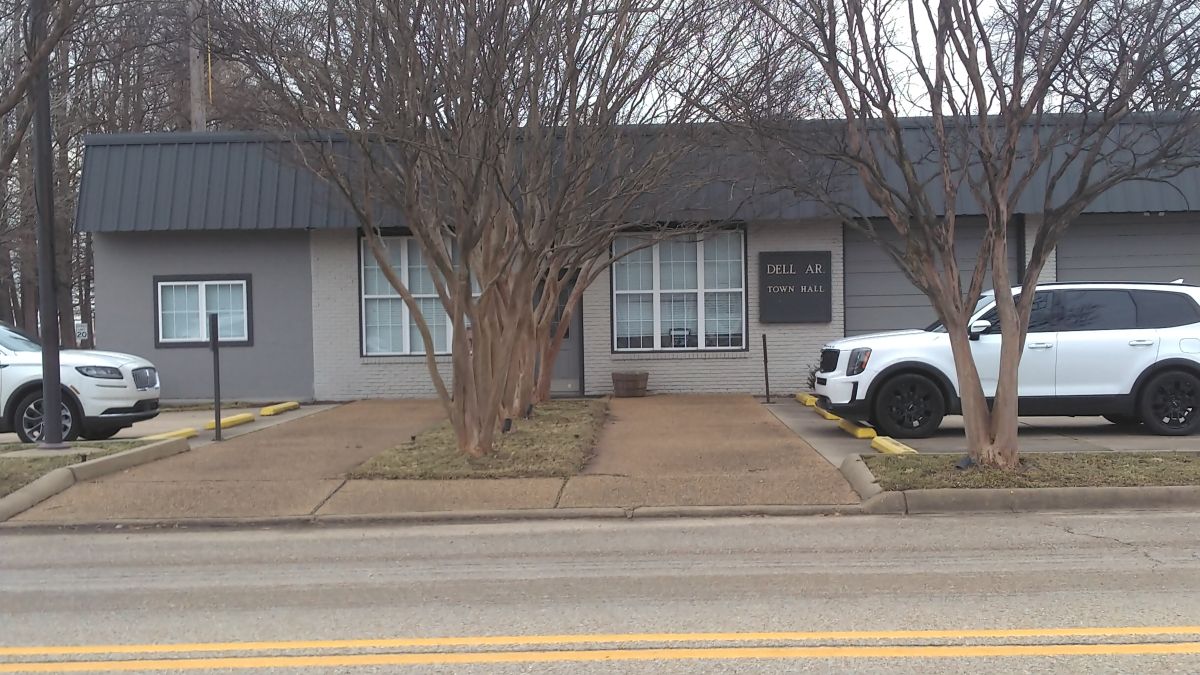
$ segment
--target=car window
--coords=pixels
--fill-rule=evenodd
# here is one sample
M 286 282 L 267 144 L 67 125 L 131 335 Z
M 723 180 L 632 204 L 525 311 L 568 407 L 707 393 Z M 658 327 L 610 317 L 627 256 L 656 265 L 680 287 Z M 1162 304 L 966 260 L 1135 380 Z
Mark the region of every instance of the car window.
M 9 326 L 0 324 L 0 346 L 12 352 L 37 352 L 41 351 L 40 344 L 32 338 Z
M 1046 332 L 1051 332 L 1055 330 L 1052 302 L 1052 293 L 1048 291 L 1038 291 L 1035 296 L 1031 310 L 1029 328 L 1029 333 Z M 998 310 L 994 308 L 983 315 L 979 319 L 992 323 L 992 328 L 987 332 L 992 333 L 1000 333 Z M 1014 300 L 1019 302 L 1021 296 L 1017 295 Z
M 1134 329 L 1138 327 L 1137 311 L 1131 293 L 1127 290 L 1113 289 L 1060 290 L 1060 300 L 1057 312 L 1060 332 Z
M 1200 309 L 1190 297 L 1182 293 L 1144 290 L 1132 290 L 1137 312 L 1137 324 L 1139 328 L 1165 328 L 1186 325 L 1200 322 Z

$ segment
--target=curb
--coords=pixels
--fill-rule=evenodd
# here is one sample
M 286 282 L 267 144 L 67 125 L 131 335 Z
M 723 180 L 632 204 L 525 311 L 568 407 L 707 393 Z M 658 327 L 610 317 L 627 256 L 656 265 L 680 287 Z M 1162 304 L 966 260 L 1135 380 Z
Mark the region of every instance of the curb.
M 800 393 L 795 395 L 795 399 L 801 404 L 805 406 L 812 407 L 816 406 L 817 401 L 817 397 L 811 394 L 805 393 Z
M 28 522 L 0 524 L 0 530 L 59 531 L 66 529 L 185 528 L 191 527 L 211 529 L 316 526 L 351 526 L 423 524 L 486 523 L 543 520 L 640 520 L 688 518 L 788 516 L 828 516 L 860 514 L 864 512 L 859 504 L 840 505 L 759 505 L 737 506 L 619 507 L 581 507 L 577 508 L 415 512 L 395 514 L 374 514 L 317 516 L 311 515 L 270 517 L 118 520 L 72 523 Z
M 850 485 L 864 502 L 883 492 L 882 488 L 878 484 L 876 478 L 866 465 L 861 456 L 855 454 L 847 457 L 842 463 L 839 470 Z
M 1101 511 L 1108 510 L 1200 510 L 1200 486 L 1084 487 L 1046 488 L 1013 488 L 1009 489 L 979 488 L 920 489 L 901 491 L 883 491 L 860 455 L 850 455 L 838 469 L 863 500 L 861 513 L 902 515 L 1007 512 Z
M 69 488 L 75 481 L 74 475 L 67 467 L 61 467 L 51 471 L 17 490 L 0 499 L 0 523 L 30 508 L 44 500 Z
M 25 486 L 4 497 L 0 497 L 0 523 L 67 489 L 76 483 L 92 479 L 190 450 L 190 445 L 186 439 L 170 439 L 53 470 Z
M 954 512 L 1002 512 L 1107 510 L 1111 509 L 1146 510 L 1200 509 L 1200 486 L 1147 486 L 1143 487 L 1079 487 L 1067 488 L 953 489 L 912 490 L 903 492 L 908 514 L 924 514 Z

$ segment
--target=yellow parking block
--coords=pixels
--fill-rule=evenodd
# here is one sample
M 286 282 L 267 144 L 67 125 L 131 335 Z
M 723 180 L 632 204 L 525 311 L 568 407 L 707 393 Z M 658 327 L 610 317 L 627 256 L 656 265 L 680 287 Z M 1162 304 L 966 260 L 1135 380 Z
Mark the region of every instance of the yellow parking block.
M 857 439 L 873 439 L 877 436 L 876 432 L 873 428 L 860 425 L 850 420 L 843 419 L 839 423 L 839 428 Z
M 879 452 L 886 454 L 918 454 L 916 450 L 890 437 L 878 436 L 872 441 L 871 447 Z
M 837 421 L 842 419 L 838 416 L 817 406 L 813 406 L 812 409 L 820 416 L 827 420 Z
M 817 397 L 811 394 L 805 393 L 796 394 L 796 400 L 803 405 L 812 407 L 817 405 Z
M 242 413 L 236 415 L 228 416 L 221 419 L 221 428 L 223 429 L 249 423 L 255 421 L 255 416 L 250 413 Z M 204 428 L 208 430 L 215 430 L 215 423 L 211 421 L 206 423 Z
M 183 428 L 175 430 L 144 437 L 140 440 L 155 441 L 175 439 L 188 439 L 198 436 L 198 431 L 194 428 Z
M 292 410 L 300 409 L 300 404 L 295 401 L 291 401 L 263 407 L 260 411 L 260 415 L 265 416 L 273 416 Z

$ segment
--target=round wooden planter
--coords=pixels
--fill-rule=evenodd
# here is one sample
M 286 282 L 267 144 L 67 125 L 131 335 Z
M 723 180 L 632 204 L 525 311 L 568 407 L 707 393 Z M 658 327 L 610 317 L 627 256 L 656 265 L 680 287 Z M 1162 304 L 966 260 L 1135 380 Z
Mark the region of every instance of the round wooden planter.
M 648 372 L 612 372 L 612 378 L 615 397 L 642 397 L 646 395 L 648 376 Z

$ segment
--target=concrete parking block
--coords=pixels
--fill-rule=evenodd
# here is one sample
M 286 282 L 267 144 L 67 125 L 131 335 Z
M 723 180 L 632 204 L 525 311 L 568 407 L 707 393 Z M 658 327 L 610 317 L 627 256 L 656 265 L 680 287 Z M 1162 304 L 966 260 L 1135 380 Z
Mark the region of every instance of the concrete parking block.
M 143 437 L 143 440 L 153 441 L 175 439 L 188 439 L 198 437 L 198 431 L 194 428 L 188 427 L 162 433 Z
M 876 438 L 877 434 L 873 428 L 859 424 L 850 420 L 842 419 L 838 425 L 840 429 L 856 439 L 864 440 Z
M 810 407 L 816 406 L 818 400 L 816 396 L 806 393 L 796 394 L 796 400 L 803 405 Z
M 492 509 L 553 509 L 565 479 L 559 478 L 531 478 L 523 479 L 395 480 L 350 480 L 319 509 L 318 515 L 361 515 L 418 512 L 457 511 L 480 511 Z
M 839 421 L 843 418 L 839 416 L 814 405 L 812 409 L 817 415 L 827 420 L 834 421 Z
M 915 449 L 890 437 L 884 437 L 880 436 L 873 439 L 870 447 L 884 454 L 918 454 Z
M 301 405 L 296 401 L 290 401 L 263 407 L 260 411 L 260 415 L 265 416 L 273 416 L 281 414 L 288 411 L 299 409 Z
M 250 413 L 242 413 L 240 414 L 222 417 L 220 421 L 222 429 L 248 424 L 255 421 L 255 416 Z M 205 424 L 204 428 L 208 430 L 215 430 L 216 425 L 216 421 L 210 421 Z

